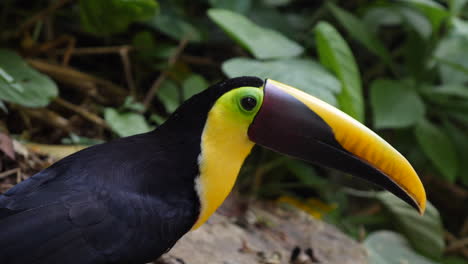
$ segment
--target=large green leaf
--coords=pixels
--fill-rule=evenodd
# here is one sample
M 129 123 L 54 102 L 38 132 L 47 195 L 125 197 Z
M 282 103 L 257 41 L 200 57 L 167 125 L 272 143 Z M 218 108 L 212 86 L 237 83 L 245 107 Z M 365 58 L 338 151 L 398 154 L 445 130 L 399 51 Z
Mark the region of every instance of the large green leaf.
M 391 60 L 391 56 L 386 48 L 374 34 L 373 32 L 369 30 L 365 24 L 358 18 L 351 13 L 343 9 L 342 9 L 330 2 L 328 4 L 329 8 L 340 23 L 353 38 L 358 41 L 362 44 L 373 53 L 378 56 L 386 63 L 390 65 L 392 64 Z
M 412 29 L 416 32 L 422 37 L 426 39 L 430 37 L 432 32 L 432 25 L 428 19 L 424 15 L 410 7 L 399 5 L 390 5 L 386 6 L 379 6 L 368 9 L 364 16 L 363 21 L 367 28 L 369 28 L 372 32 L 376 32 L 379 27 L 384 26 L 393 26 L 402 24 Z
M 377 231 L 369 235 L 365 240 L 364 245 L 367 250 L 369 257 L 369 263 L 372 264 L 421 264 L 437 264 L 437 263 L 418 254 L 412 250 L 405 238 L 398 234 L 390 231 Z M 419 243 L 425 243 L 422 239 Z
M 411 28 L 416 32 L 422 37 L 426 39 L 428 39 L 431 35 L 433 31 L 433 29 L 431 23 L 428 18 L 425 17 L 425 16 L 418 12 L 410 8 L 402 6 L 396 8 L 397 12 L 401 15 L 403 22 L 406 26 Z
M 381 26 L 391 26 L 398 25 L 402 23 L 402 19 L 400 15 L 393 6 L 375 6 L 367 9 L 362 18 L 362 22 L 365 26 L 367 28 L 375 34 Z
M 416 126 L 414 132 L 418 142 L 427 157 L 433 162 L 435 166 L 445 178 L 447 180 L 451 182 L 455 182 L 458 169 L 458 159 L 454 145 L 446 134 L 437 126 L 431 123 L 427 120 L 423 119 Z
M 345 41 L 335 28 L 330 24 L 326 22 L 320 22 L 315 29 L 316 39 L 318 51 L 321 63 L 333 72 L 335 73 L 342 83 L 342 90 L 338 97 L 338 102 L 342 110 L 359 121 L 364 123 L 364 106 L 360 74 L 354 57 L 349 47 Z
M 460 161 L 468 161 L 468 133 L 464 130 L 460 128 L 456 127 L 456 126 L 449 122 L 444 122 L 444 127 L 446 132 L 449 136 L 454 144 L 457 150 L 458 156 Z M 468 162 L 460 162 L 458 170 L 458 177 L 464 185 L 468 186 Z
M 437 32 L 444 19 L 448 18 L 449 14 L 448 10 L 443 6 L 436 1 L 430 0 L 399 0 L 402 2 L 406 2 L 420 10 L 420 11 L 426 15 L 431 22 L 433 29 L 434 32 Z
M 425 214 L 422 216 L 413 208 L 392 194 L 387 192 L 378 192 L 377 197 L 392 214 L 399 229 L 407 238 L 412 246 L 419 252 L 424 255 L 431 258 L 437 259 L 441 257 L 444 249 L 443 227 L 439 213 L 435 207 L 431 203 L 427 202 Z
M 120 112 L 113 108 L 106 108 L 104 111 L 104 116 L 106 121 L 114 132 L 120 136 L 124 137 L 133 135 L 143 133 L 150 131 L 152 127 L 148 125 L 142 114 L 130 112 Z
M 439 63 L 439 68 L 442 79 L 444 83 L 464 83 L 468 81 L 468 51 L 466 48 L 468 45 L 468 23 L 458 19 L 453 19 L 453 27 L 450 33 L 440 41 L 434 56 Z
M 129 25 L 134 22 L 139 22 L 147 20 L 156 15 L 159 10 L 159 4 L 154 0 L 101 0 L 97 1 L 93 0 L 80 0 L 80 13 L 82 25 L 86 31 L 100 35 L 108 35 L 126 31 Z
M 202 33 L 193 25 L 184 19 L 184 18 L 177 15 L 163 13 L 159 15 L 148 21 L 148 25 L 152 26 L 172 38 L 179 40 L 186 39 L 197 42 L 203 39 Z
M 373 111 L 373 116 L 374 126 L 379 129 L 386 128 L 399 128 L 411 126 L 415 124 L 424 117 L 425 109 L 425 105 L 416 91 L 407 85 L 407 83 L 401 81 L 385 80 L 376 80 L 371 84 L 370 93 L 371 104 Z
M 311 59 L 286 59 L 264 62 L 256 60 L 244 58 L 235 58 L 225 62 L 222 67 L 225 74 L 230 78 L 235 77 L 249 75 L 254 75 L 264 79 L 269 78 L 276 80 L 295 87 L 319 98 L 335 106 L 336 104 L 335 94 L 340 92 L 340 85 L 339 81 L 319 64 Z
M 466 39 L 468 39 L 468 21 L 463 19 L 457 18 L 453 18 L 451 21 L 451 27 L 452 25 L 451 33 L 455 35 L 458 35 Z
M 219 9 L 210 9 L 208 12 L 209 17 L 217 24 L 234 40 L 253 54 L 256 58 L 263 59 L 273 58 L 294 57 L 301 54 L 303 51 L 303 47 L 291 40 L 287 38 L 278 32 L 270 29 L 261 27 L 255 24 L 248 19 L 246 17 L 227 10 Z
M 58 90 L 55 83 L 47 76 L 40 73 L 27 65 L 20 56 L 13 52 L 5 49 L 0 49 L 0 99 L 6 101 L 29 107 L 41 107 L 49 104 L 50 100 L 58 95 Z
M 467 4 L 468 0 L 448 0 L 449 4 L 449 9 L 452 16 L 458 16 L 461 12 L 466 4 Z

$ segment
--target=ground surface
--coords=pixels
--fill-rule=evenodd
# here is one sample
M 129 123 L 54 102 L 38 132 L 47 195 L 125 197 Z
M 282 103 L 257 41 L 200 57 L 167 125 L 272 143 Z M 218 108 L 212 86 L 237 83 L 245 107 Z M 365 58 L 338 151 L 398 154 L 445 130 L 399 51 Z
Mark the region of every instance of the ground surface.
M 234 220 L 218 213 L 211 217 L 209 221 L 199 229 L 188 234 L 167 254 L 158 263 L 165 263 L 204 264 L 208 263 L 239 264 L 261 263 L 266 264 L 293 263 L 362 264 L 367 263 L 367 257 L 365 249 L 359 244 L 342 233 L 334 227 L 319 220 L 314 219 L 306 214 L 290 208 L 282 208 L 278 205 L 257 203 L 250 206 L 245 216 L 249 220 L 243 221 L 242 225 L 236 224 Z

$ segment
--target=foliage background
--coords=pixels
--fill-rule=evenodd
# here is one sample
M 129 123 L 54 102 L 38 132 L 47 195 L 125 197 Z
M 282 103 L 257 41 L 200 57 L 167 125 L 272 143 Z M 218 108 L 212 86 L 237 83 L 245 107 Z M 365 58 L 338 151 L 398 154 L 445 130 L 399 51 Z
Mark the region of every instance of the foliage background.
M 3 0 L 0 4 L 0 97 L 2 131 L 22 141 L 56 145 L 61 144 L 87 145 L 147 131 L 158 126 L 186 99 L 212 84 L 229 77 L 248 75 L 270 78 L 292 85 L 333 104 L 376 131 L 406 156 L 418 171 L 427 189 L 429 199 L 435 207 L 430 206 L 425 216 L 421 217 L 390 195 L 371 191 L 373 187 L 345 175 L 285 158 L 259 148 L 255 149 L 244 167 L 237 189 L 258 198 L 277 199 L 302 208 L 314 215 L 334 224 L 366 245 L 370 253 L 371 263 L 401 263 L 389 256 L 404 256 L 411 263 L 466 263 L 468 256 L 468 16 L 467 0 L 331 1 L 282 0 L 174 0 L 37 0 Z M 14 165 L 4 160 L 2 170 L 7 171 Z

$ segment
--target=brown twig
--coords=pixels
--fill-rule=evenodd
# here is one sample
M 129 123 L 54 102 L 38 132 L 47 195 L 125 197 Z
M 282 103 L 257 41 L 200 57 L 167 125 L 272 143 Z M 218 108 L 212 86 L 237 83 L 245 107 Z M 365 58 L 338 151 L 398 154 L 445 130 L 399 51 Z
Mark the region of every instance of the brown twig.
M 143 104 L 144 104 L 144 110 L 142 111 L 146 111 L 148 108 L 157 91 L 162 84 L 166 79 L 169 73 L 167 72 L 169 71 L 163 71 L 152 85 L 150 89 L 145 97 Z
M 72 55 L 76 56 L 81 55 L 97 55 L 102 54 L 119 53 L 123 50 L 125 49 L 131 52 L 134 48 L 132 46 L 126 45 L 121 45 L 123 46 L 118 46 L 98 47 L 77 48 L 73 49 Z M 57 49 L 56 54 L 61 55 L 65 54 L 67 51 L 66 49 L 61 49 L 63 50 L 58 50 Z
M 464 236 L 468 235 L 468 217 L 466 217 L 462 227 L 460 230 L 460 236 Z
M 33 55 L 32 56 L 36 55 L 40 53 L 44 53 L 54 49 L 59 46 L 64 45 L 62 44 L 67 44 L 67 51 L 69 48 L 69 46 L 74 46 L 75 42 L 75 38 L 73 36 L 69 35 L 62 35 L 57 38 L 46 42 L 40 45 L 36 48 L 29 52 L 29 55 Z
M 460 254 L 465 257 L 468 258 L 468 237 L 462 239 L 458 239 L 456 236 L 451 233 L 447 231 L 444 232 L 444 237 L 447 242 L 450 245 L 445 248 L 445 252 L 448 253 L 456 253 Z
M 75 48 L 76 43 L 76 39 L 75 38 L 71 38 L 69 42 L 65 51 L 64 55 L 62 59 L 62 65 L 64 66 L 68 66 L 71 58 L 72 53 Z
M 136 88 L 133 77 L 131 65 L 129 57 L 129 53 L 130 49 L 129 47 L 123 47 L 119 52 L 119 53 L 121 57 L 124 68 L 125 76 L 127 84 L 130 90 L 130 93 L 134 96 L 136 96 Z
M 445 250 L 448 253 L 452 252 L 456 252 L 465 247 L 468 246 L 468 237 L 465 237 L 467 238 L 459 239 L 455 240 L 448 245 Z
M 73 104 L 61 98 L 58 97 L 54 99 L 54 102 L 60 105 L 61 106 L 66 108 L 78 114 L 89 121 L 99 126 L 109 129 L 109 128 L 105 120 L 81 107 Z
M 135 49 L 131 46 L 127 45 L 123 45 L 119 46 L 99 47 L 76 48 L 61 50 L 55 52 L 55 54 L 67 56 L 68 54 L 68 57 L 82 55 L 98 55 L 116 53 L 121 56 L 122 62 L 124 69 L 126 81 L 130 91 L 132 95 L 136 95 L 136 88 L 133 77 L 129 55 L 130 50 L 131 51 Z M 64 61 L 67 60 L 65 56 Z
M 49 63 L 45 61 L 37 59 L 27 59 L 27 61 L 30 65 L 38 70 L 47 74 L 57 80 L 75 87 L 77 87 L 87 92 L 87 94 L 101 101 L 108 101 L 110 100 L 117 103 L 122 103 L 128 94 L 128 92 L 123 88 L 107 80 L 99 78 L 89 74 L 81 72 L 70 67 L 66 67 Z M 98 90 L 99 94 L 95 91 Z
M 19 27 L 17 32 L 17 36 L 21 35 L 21 34 L 34 24 L 39 21 L 42 20 L 69 2 L 74 1 L 72 0 L 58 0 L 60 1 L 56 1 L 51 5 L 45 9 L 41 11 L 27 20 L 21 25 Z
M 21 169 L 19 168 L 14 168 L 16 169 L 11 169 L 3 172 L 1 173 L 0 174 L 0 179 L 3 179 L 8 177 L 16 173 L 16 174 L 20 173 Z
M 144 100 L 143 102 L 145 111 L 148 108 L 157 91 L 161 85 L 165 80 L 169 74 L 169 70 L 164 70 L 154 82 L 150 89 L 146 95 Z M 188 38 L 185 38 L 180 41 L 178 46 L 176 50 L 172 56 L 168 59 L 168 68 L 170 69 L 177 61 L 179 57 L 180 56 L 187 45 L 189 41 Z
M 34 109 L 26 108 L 18 106 L 19 109 L 27 115 L 34 118 L 39 120 L 49 125 L 60 129 L 69 133 L 72 132 L 72 128 L 69 121 L 55 112 L 52 111 L 48 109 L 42 108 L 36 108 Z
M 197 56 L 187 55 L 181 55 L 180 58 L 180 60 L 184 61 L 190 64 L 201 65 L 216 66 L 220 65 L 211 59 Z
M 22 180 L 22 176 L 23 176 L 21 172 L 21 169 L 17 169 L 16 174 L 16 182 L 17 184 L 21 182 Z

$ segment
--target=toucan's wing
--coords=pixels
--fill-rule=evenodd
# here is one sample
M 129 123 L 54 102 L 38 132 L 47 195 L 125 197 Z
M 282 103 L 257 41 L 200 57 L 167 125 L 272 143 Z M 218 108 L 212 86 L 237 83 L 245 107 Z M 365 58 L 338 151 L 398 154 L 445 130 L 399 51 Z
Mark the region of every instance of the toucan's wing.
M 48 263 L 93 264 L 114 262 L 123 263 L 142 263 L 150 261 L 152 256 L 159 255 L 168 250 L 182 234 L 189 230 L 191 225 L 184 216 L 189 209 L 180 205 L 170 206 L 153 197 L 149 199 L 136 194 L 94 187 L 80 181 L 80 178 L 56 175 L 60 169 L 42 171 L 30 179 L 16 186 L 0 198 L 0 263 L 18 264 L 29 263 Z

